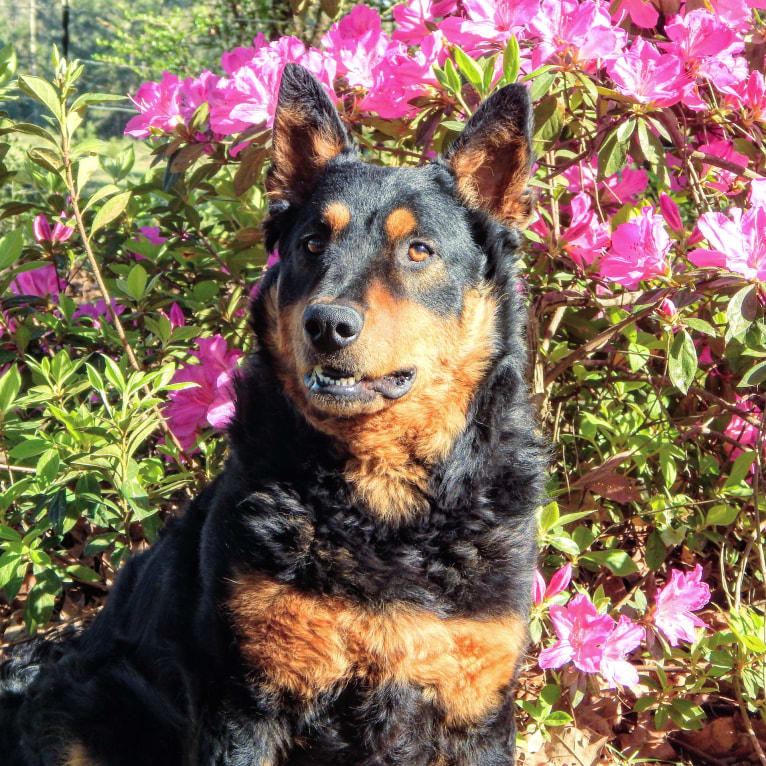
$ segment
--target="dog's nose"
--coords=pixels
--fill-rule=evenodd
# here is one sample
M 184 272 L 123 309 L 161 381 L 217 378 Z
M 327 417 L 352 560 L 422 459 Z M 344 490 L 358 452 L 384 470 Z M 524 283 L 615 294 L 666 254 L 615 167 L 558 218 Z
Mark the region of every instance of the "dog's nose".
M 353 343 L 358 337 L 363 327 L 364 317 L 358 310 L 346 305 L 335 303 L 316 303 L 307 307 L 304 313 L 304 328 L 307 336 L 315 348 L 322 353 L 332 353 Z

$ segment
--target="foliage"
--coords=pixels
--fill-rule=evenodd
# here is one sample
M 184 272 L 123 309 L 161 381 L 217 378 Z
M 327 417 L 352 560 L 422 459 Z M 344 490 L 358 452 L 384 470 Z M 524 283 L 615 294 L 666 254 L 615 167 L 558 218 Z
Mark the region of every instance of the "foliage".
M 719 3 L 672 17 L 639 0 L 609 13 L 593 0 L 445 3 L 414 2 L 394 8 L 393 40 L 383 30 L 378 14 L 356 8 L 311 48 L 293 37 L 226 54 L 222 74 L 186 79 L 169 74 L 141 88 L 130 132 L 152 140 L 153 166 L 137 170 L 134 149 L 106 158 L 103 143 L 80 135 L 87 109 L 111 97 L 78 91 L 80 67 L 55 58 L 52 82 L 21 74 L 16 93 L 36 100 L 48 116 L 43 126 L 4 119 L 0 132 L 26 143 L 26 162 L 0 166 L 0 181 L 26 190 L 24 199 L 0 203 L 0 287 L 3 291 L 0 396 L 0 577 L 10 622 L 34 630 L 95 604 L 126 555 L 154 538 L 161 523 L 221 468 L 231 366 L 252 341 L 245 324 L 248 295 L 267 261 L 259 228 L 266 209 L 262 183 L 278 76 L 286 60 L 300 61 L 319 76 L 369 161 L 413 165 L 446 148 L 484 96 L 517 78 L 529 86 L 535 114 L 537 217 L 525 232 L 524 275 L 528 288 L 531 385 L 556 452 L 547 504 L 539 514 L 543 580 L 572 564 L 574 574 L 538 591 L 531 628 L 535 659 L 523 674 L 521 741 L 541 761 L 552 758 L 564 724 L 581 723 L 608 703 L 623 752 L 641 751 L 630 731 L 706 732 L 706 719 L 736 717 L 749 749 L 766 726 L 765 554 L 762 536 L 766 358 L 766 155 L 764 151 L 763 14 L 744 3 Z M 569 652 L 573 620 L 579 620 L 592 662 Z M 0 53 L 0 87 L 8 94 L 15 67 L 11 47 Z

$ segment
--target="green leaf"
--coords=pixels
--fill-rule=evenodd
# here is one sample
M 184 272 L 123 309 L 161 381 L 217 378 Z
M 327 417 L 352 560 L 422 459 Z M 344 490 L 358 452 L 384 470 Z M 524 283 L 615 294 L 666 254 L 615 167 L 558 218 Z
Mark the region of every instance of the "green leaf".
M 583 555 L 582 558 L 590 561 L 601 566 L 605 566 L 614 574 L 620 576 L 624 576 L 635 573 L 638 569 L 635 563 L 625 551 L 619 550 L 608 550 L 606 551 L 592 551 Z
M 106 355 L 102 355 L 105 367 L 105 376 L 118 392 L 122 394 L 125 392 L 126 382 L 122 372 L 116 362 Z
M 626 167 L 628 148 L 628 141 L 619 141 L 616 129 L 607 136 L 598 151 L 598 174 L 599 178 L 604 178 L 609 177 L 622 170 Z
M 21 388 L 22 380 L 18 369 L 16 365 L 11 365 L 0 378 L 0 412 L 5 413 L 8 411 L 14 402 Z
M 23 229 L 19 228 L 12 231 L 0 238 L 0 269 L 11 267 L 21 254 L 23 247 Z
M 97 555 L 108 549 L 114 542 L 115 538 L 114 534 L 104 534 L 90 539 L 84 548 L 83 555 L 88 556 L 92 556 Z
M 92 104 L 116 102 L 126 100 L 126 97 L 107 93 L 91 92 L 93 93 L 85 93 L 77 97 L 70 108 L 73 112 L 85 106 Z
M 96 583 L 101 581 L 101 577 L 94 570 L 82 565 L 76 564 L 67 566 L 65 571 L 72 577 L 79 580 L 89 583 Z
M 646 711 L 657 703 L 656 697 L 649 695 L 644 695 L 636 700 L 632 707 L 633 712 L 640 713 Z
M 544 151 L 557 140 L 562 130 L 564 113 L 562 105 L 556 96 L 547 96 L 540 101 L 534 109 L 534 132 L 533 136 L 536 146 L 536 151 Z
M 99 169 L 99 161 L 97 157 L 89 155 L 80 159 L 77 164 L 76 188 L 80 194 L 92 176 Z
M 0 51 L 0 83 L 6 82 L 8 80 L 15 74 L 17 65 L 17 58 L 13 47 L 11 43 L 7 43 Z
M 756 386 L 766 381 L 766 361 L 762 361 L 754 366 L 747 371 L 738 384 L 738 387 Z
M 447 79 L 448 85 L 453 91 L 459 93 L 461 89 L 461 82 L 460 77 L 451 59 L 447 59 L 445 62 L 444 69 Z
M 724 490 L 738 486 L 745 478 L 749 474 L 751 467 L 754 463 L 756 456 L 754 450 L 747 450 L 738 455 L 734 462 L 730 473 L 724 486 Z
M 623 143 L 627 142 L 634 132 L 636 125 L 636 120 L 632 118 L 620 124 L 615 130 L 615 135 L 618 142 Z
M 469 83 L 475 87 L 477 91 L 481 92 L 482 86 L 482 72 L 477 63 L 464 52 L 457 44 L 453 49 L 453 53 L 455 61 L 461 73 L 465 76 Z
M 727 526 L 734 523 L 739 513 L 739 509 L 733 505 L 722 503 L 714 506 L 707 512 L 706 523 L 709 526 Z
M 51 112 L 60 122 L 62 116 L 60 100 L 53 86 L 45 80 L 39 77 L 28 75 L 20 75 L 18 79 L 19 88 L 28 95 L 48 108 Z
M 520 50 L 518 42 L 515 36 L 511 35 L 509 39 L 503 55 L 503 77 L 505 84 L 511 84 L 516 82 L 520 69 Z
M 555 526 L 559 518 L 559 511 L 558 502 L 552 501 L 542 508 L 539 518 L 539 528 L 542 534 L 546 532 Z
M 50 448 L 51 444 L 47 440 L 39 438 L 27 438 L 20 442 L 11 449 L 10 453 L 10 457 L 16 460 L 22 460 L 42 454 L 46 450 Z
M 26 560 L 19 554 L 11 551 L 6 551 L 0 558 L 0 588 L 4 588 L 10 581 L 18 576 L 19 569 L 26 568 L 27 564 Z
M 44 139 L 53 145 L 56 149 L 60 148 L 57 139 L 49 131 L 42 127 L 31 123 L 23 123 L 19 122 L 14 124 L 14 130 L 26 134 L 35 136 Z
M 573 720 L 572 716 L 566 712 L 561 710 L 553 711 L 545 720 L 545 726 L 559 726 L 571 724 Z
M 697 352 L 692 339 L 685 330 L 677 332 L 671 346 L 668 362 L 668 374 L 671 381 L 678 390 L 686 394 L 698 368 Z
M 755 285 L 748 285 L 739 290 L 731 299 L 726 309 L 726 314 L 728 326 L 726 332 L 726 341 L 743 336 L 756 318 L 758 302 Z
M 83 210 L 83 213 L 90 208 L 90 207 L 104 198 L 119 191 L 119 187 L 113 184 L 107 184 L 98 188 L 88 200 Z
M 126 208 L 131 196 L 131 191 L 126 191 L 116 195 L 105 202 L 96 214 L 92 223 L 90 235 L 92 237 L 99 230 L 120 216 Z
M 580 549 L 576 542 L 570 538 L 563 535 L 556 536 L 552 536 L 548 538 L 548 542 L 555 548 L 569 555 L 576 556 L 580 554 Z
M 670 187 L 670 180 L 665 152 L 665 150 L 659 137 L 649 130 L 644 120 L 639 120 L 637 128 L 637 136 L 640 147 L 646 160 L 664 188 Z
M 25 609 L 25 617 L 28 631 L 32 633 L 40 626 L 45 624 L 49 619 L 53 610 L 55 600 L 61 589 L 61 583 L 57 575 L 50 569 L 38 576 L 38 581 L 28 594 Z
M 530 101 L 535 102 L 545 94 L 551 90 L 551 86 L 556 78 L 556 72 L 550 71 L 549 68 L 544 67 L 522 78 L 522 82 L 532 81 L 529 89 Z
M 34 147 L 27 152 L 29 158 L 36 164 L 44 169 L 57 175 L 60 174 L 63 162 L 61 156 L 57 151 L 53 151 L 44 147 Z
M 94 138 L 86 138 L 73 146 L 70 152 L 70 157 L 75 158 L 84 154 L 103 154 L 108 148 L 108 144 L 100 139 Z
M 136 302 L 140 301 L 144 294 L 148 277 L 147 273 L 140 264 L 135 264 L 131 269 L 126 279 L 119 279 L 117 282 L 120 288 Z
M 718 335 L 716 328 L 705 320 L 695 317 L 689 317 L 684 319 L 685 324 L 697 331 L 714 337 Z
M 53 449 L 49 449 L 40 456 L 36 466 L 37 476 L 39 480 L 46 484 L 52 483 L 57 476 L 60 464 L 60 459 L 57 451 Z
M 657 571 L 664 561 L 666 554 L 666 548 L 659 533 L 654 529 L 648 537 L 647 540 L 645 555 L 647 565 L 654 571 Z

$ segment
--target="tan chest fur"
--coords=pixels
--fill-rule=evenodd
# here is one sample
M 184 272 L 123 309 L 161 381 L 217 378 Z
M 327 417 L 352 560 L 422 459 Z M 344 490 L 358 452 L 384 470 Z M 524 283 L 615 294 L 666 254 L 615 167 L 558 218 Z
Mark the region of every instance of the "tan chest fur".
M 417 685 L 444 708 L 448 725 L 458 725 L 479 720 L 500 704 L 501 693 L 511 680 L 528 635 L 525 623 L 515 615 L 482 619 L 440 618 L 428 612 L 395 606 L 384 611 L 365 610 L 341 598 L 312 596 L 253 574 L 237 581 L 228 605 L 239 636 L 241 653 L 249 664 L 263 673 L 270 685 L 305 699 L 357 677 L 373 684 L 392 682 Z

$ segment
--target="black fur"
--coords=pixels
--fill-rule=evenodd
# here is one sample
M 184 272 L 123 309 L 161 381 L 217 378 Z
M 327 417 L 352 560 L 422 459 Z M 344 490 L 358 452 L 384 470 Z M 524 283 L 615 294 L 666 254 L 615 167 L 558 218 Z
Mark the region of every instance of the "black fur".
M 242 660 L 225 608 L 230 580 L 244 571 L 258 572 L 307 593 L 340 597 L 375 608 L 402 601 L 442 617 L 528 614 L 536 556 L 534 510 L 539 501 L 545 455 L 525 388 L 524 306 L 516 287 L 514 256 L 518 234 L 460 200 L 451 166 L 441 161 L 422 168 L 386 169 L 362 164 L 349 147 L 335 159 L 305 200 L 276 202 L 266 228 L 269 246 L 280 245 L 281 265 L 269 271 L 253 308 L 253 327 L 262 338 L 267 328 L 265 298 L 281 273 L 279 303 L 284 307 L 308 292 L 359 299 L 370 278 L 390 279 L 380 260 L 379 221 L 395 205 L 413 208 L 447 264 L 447 278 L 432 290 L 409 296 L 437 315 L 460 315 L 464 288 L 488 280 L 499 299 L 499 344 L 489 370 L 471 403 L 465 430 L 430 475 L 428 512 L 398 524 L 384 522 L 355 500 L 343 476 L 344 459 L 330 439 L 307 422 L 284 391 L 274 371 L 273 351 L 261 346 L 237 382 L 237 414 L 229 430 L 231 453 L 224 473 L 193 502 L 182 519 L 171 524 L 155 547 L 126 564 L 106 605 L 90 629 L 66 644 L 36 644 L 4 666 L 0 683 L 0 750 L 3 766 L 59 766 L 69 743 L 77 742 L 102 766 L 137 764 L 241 766 L 432 764 L 497 766 L 513 763 L 513 697 L 509 686 L 502 705 L 477 724 L 447 727 L 442 709 L 414 686 L 386 683 L 372 688 L 356 681 L 340 685 L 308 703 L 269 690 Z M 353 222 L 343 240 L 311 264 L 299 246 L 327 200 L 343 200 L 351 209 Z M 333 108 L 305 70 L 290 66 L 281 97 L 314 109 L 318 126 L 338 119 Z M 513 86 L 477 114 L 467 131 L 487 130 L 498 110 L 513 111 L 520 130 L 529 138 L 528 98 Z

